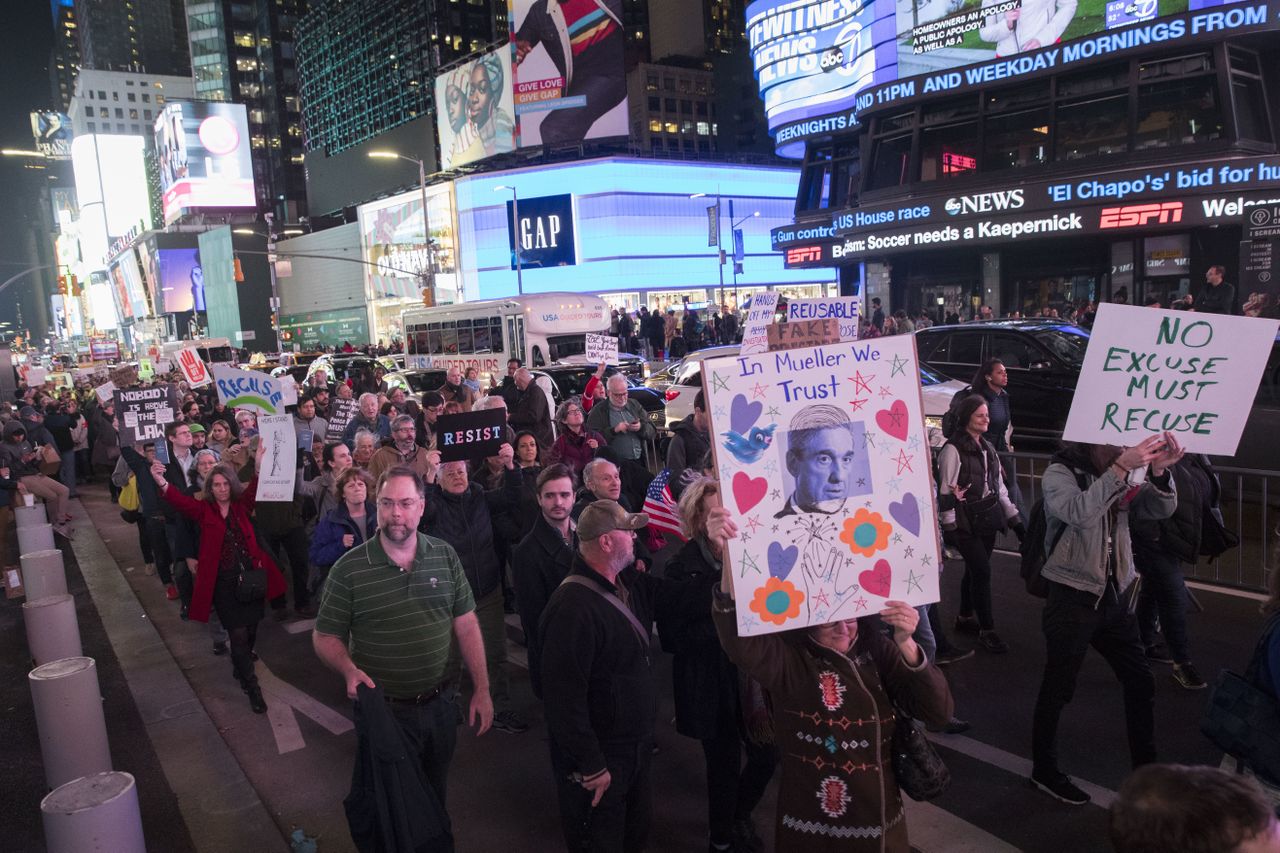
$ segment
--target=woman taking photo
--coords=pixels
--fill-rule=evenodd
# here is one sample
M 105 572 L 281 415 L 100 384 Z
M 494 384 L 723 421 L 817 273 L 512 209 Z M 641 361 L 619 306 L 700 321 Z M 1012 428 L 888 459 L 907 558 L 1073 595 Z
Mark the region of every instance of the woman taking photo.
M 233 671 L 249 698 L 250 706 L 255 713 L 265 713 L 267 707 L 256 678 L 252 656 L 258 625 L 263 618 L 265 601 L 286 594 L 286 582 L 271 558 L 257 543 L 250 516 L 255 504 L 257 478 L 243 486 L 229 464 L 218 464 L 212 469 L 203 488 L 204 500 L 197 500 L 172 487 L 165 478 L 163 463 L 152 465 L 152 476 L 164 500 L 199 525 L 199 547 L 198 570 L 188 617 L 206 623 L 212 606 L 230 637 Z M 256 570 L 265 573 L 265 592 L 261 595 L 250 595 L 246 583 Z M 259 466 L 267 446 L 259 442 L 256 461 Z
M 583 468 L 593 457 L 596 449 L 606 445 L 606 440 L 599 432 L 585 428 L 585 413 L 583 407 L 571 400 L 563 403 L 558 407 L 555 418 L 559 427 L 557 439 L 548 453 L 548 465 L 563 463 L 572 469 L 576 478 L 580 480 Z
M 879 615 L 892 632 L 892 639 L 852 618 L 798 630 L 739 638 L 731 572 L 723 572 L 711 612 L 720 640 L 730 660 L 768 691 L 772 704 L 776 743 L 782 744 L 782 775 L 778 792 L 774 850 L 790 853 L 857 853 L 862 850 L 907 853 L 909 848 L 903 803 L 890 758 L 890 746 L 897 718 L 895 707 L 929 725 L 944 726 L 954 707 L 946 680 L 912 639 L 919 613 L 905 602 L 889 601 Z M 714 508 L 707 513 L 707 538 L 723 550 L 738 531 L 726 508 Z
M 377 511 L 370 494 L 373 484 L 368 474 L 361 469 L 348 467 L 338 477 L 333 490 L 340 503 L 319 520 L 310 546 L 309 557 L 315 569 L 311 584 L 314 591 L 322 589 L 330 568 L 346 552 L 362 544 L 374 535 L 377 529 Z
M 984 438 L 990 426 L 989 408 L 984 397 L 973 395 L 962 400 L 957 407 L 957 427 L 939 453 L 939 511 L 945 542 L 959 551 L 965 562 L 965 573 L 962 580 L 960 612 L 956 619 L 956 630 L 978 634 L 979 644 L 990 653 L 1006 653 L 1009 646 L 995 633 L 992 609 L 990 560 L 997 534 L 1011 528 L 1021 542 L 1025 533 L 1016 507 L 1008 496 L 999 457 L 993 445 Z

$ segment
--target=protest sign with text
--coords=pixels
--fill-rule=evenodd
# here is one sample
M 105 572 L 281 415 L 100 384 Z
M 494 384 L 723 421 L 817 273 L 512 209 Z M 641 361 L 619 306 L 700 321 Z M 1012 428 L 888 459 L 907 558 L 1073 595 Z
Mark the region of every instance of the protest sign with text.
M 1275 320 L 1157 309 L 1107 303 L 1099 307 L 1063 436 L 1064 440 L 1103 444 L 1132 445 L 1154 433 L 1170 431 L 1189 452 L 1234 456 L 1278 328 Z
M 256 499 L 260 502 L 277 502 L 290 501 L 294 498 L 295 479 L 297 467 L 297 442 L 291 416 L 287 414 L 274 415 L 264 415 L 258 418 L 260 441 L 265 444 L 266 449 L 261 459 L 261 468 L 257 472 L 258 481 Z
M 479 460 L 497 454 L 500 447 L 506 440 L 506 413 L 500 408 L 438 416 L 436 424 L 436 448 L 440 453 L 442 462 Z
M 730 541 L 724 569 L 733 573 L 740 635 L 769 633 L 877 613 L 889 599 L 917 605 L 937 601 L 939 559 L 935 496 L 913 336 L 896 337 L 710 360 L 703 365 L 703 380 L 712 421 L 710 429 L 723 502 L 737 521 L 740 535 Z
M 769 352 L 841 343 L 841 332 L 840 321 L 833 319 L 820 320 L 792 321 L 772 324 L 766 328 Z
M 585 359 L 592 364 L 606 363 L 611 364 L 617 364 L 619 360 L 618 338 L 613 336 L 587 333 L 585 337 Z
M 115 384 L 109 380 L 95 387 L 94 391 L 100 403 L 104 404 L 109 400 L 113 399 L 116 388 Z
M 776 291 L 763 291 L 752 296 L 751 304 L 743 325 L 743 338 L 740 352 L 744 355 L 765 352 L 768 346 L 767 327 L 773 322 L 779 295 Z
M 116 389 L 114 393 L 115 413 L 119 423 L 119 440 L 121 447 L 163 439 L 165 426 L 174 421 L 178 403 L 177 390 L 168 384 L 144 389 Z
M 284 411 L 285 396 L 281 380 L 259 371 L 244 370 L 231 366 L 215 364 L 211 369 L 219 397 L 227 408 L 241 408 L 267 415 L 279 414 Z
M 857 341 L 860 307 L 860 296 L 847 297 L 829 297 L 806 299 L 792 299 L 787 302 L 787 320 L 791 322 L 809 320 L 835 319 L 839 321 L 840 341 Z
M 334 399 L 331 404 L 324 441 L 330 443 L 342 441 L 347 427 L 358 411 L 358 402 L 354 399 Z

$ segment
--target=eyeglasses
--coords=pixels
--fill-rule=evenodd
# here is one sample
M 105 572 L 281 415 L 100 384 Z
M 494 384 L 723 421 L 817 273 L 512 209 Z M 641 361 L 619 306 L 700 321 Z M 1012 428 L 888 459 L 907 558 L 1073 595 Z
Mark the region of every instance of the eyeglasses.
M 398 507 L 402 511 L 407 513 L 416 508 L 421 498 L 413 498 L 409 499 L 403 499 L 398 501 L 390 499 L 379 499 L 377 503 L 378 508 L 386 511 L 390 511 Z

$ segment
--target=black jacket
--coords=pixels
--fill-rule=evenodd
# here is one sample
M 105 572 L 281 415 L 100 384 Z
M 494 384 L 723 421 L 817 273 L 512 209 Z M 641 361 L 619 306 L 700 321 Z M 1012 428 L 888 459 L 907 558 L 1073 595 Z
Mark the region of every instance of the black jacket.
M 520 541 L 511 556 L 517 606 L 525 635 L 528 654 L 528 667 L 534 693 L 541 699 L 541 641 L 538 629 L 541 616 L 552 594 L 570 570 L 577 542 L 576 533 L 572 536 L 574 548 L 569 546 L 539 512 L 528 535 Z
M 457 553 L 476 600 L 496 589 L 501 582 L 502 568 L 495 548 L 492 514 L 517 504 L 521 481 L 519 469 L 508 470 L 501 490 L 487 491 L 474 482 L 460 495 L 447 494 L 436 484 L 427 484 L 426 505 L 419 528 L 423 532 L 447 542 Z
M 672 436 L 667 453 L 667 467 L 670 471 L 669 483 L 673 497 L 678 500 L 685 487 L 685 473 L 687 469 L 694 469 L 694 474 L 699 473 L 699 466 L 710 447 L 708 434 L 697 429 L 693 421 L 695 415 L 690 414 L 672 426 Z
M 509 407 L 508 422 L 511 428 L 517 431 L 527 430 L 533 433 L 540 447 L 544 452 L 550 449 L 554 441 L 551 425 L 551 417 L 546 394 L 534 380 L 519 394 L 513 406 Z
M 419 757 L 406 747 L 406 741 L 380 688 L 370 688 L 362 684 L 357 689 L 354 716 L 358 745 L 351 790 L 344 802 L 351 837 L 360 853 L 451 853 L 453 846 L 450 821 L 437 795 L 423 777 Z
M 1130 519 L 1130 531 L 1135 560 L 1139 571 L 1143 570 L 1143 557 L 1154 551 L 1161 551 L 1183 562 L 1195 564 L 1199 559 L 1203 518 L 1213 502 L 1213 485 L 1210 474 L 1193 456 L 1187 456 L 1169 469 L 1176 488 L 1177 505 L 1171 516 L 1157 521 Z
M 44 425 L 54 440 L 55 445 L 60 454 L 74 450 L 74 442 L 71 436 L 71 429 L 77 425 L 80 415 L 73 416 L 66 413 L 57 412 L 46 416 Z
M 1202 287 L 1194 302 L 1195 312 L 1228 315 L 1234 315 L 1239 313 L 1236 303 L 1236 294 L 1235 287 L 1229 283 L 1225 281 L 1215 287 L 1206 282 Z

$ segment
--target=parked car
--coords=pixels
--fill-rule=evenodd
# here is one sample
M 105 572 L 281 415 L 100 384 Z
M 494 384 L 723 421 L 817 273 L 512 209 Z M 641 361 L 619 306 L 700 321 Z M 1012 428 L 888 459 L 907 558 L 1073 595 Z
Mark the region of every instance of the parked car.
M 422 369 L 414 368 L 399 370 L 388 373 L 384 376 L 384 382 L 389 392 L 397 387 L 404 388 L 409 395 L 420 399 L 421 395 L 428 391 L 436 391 L 444 385 L 447 377 L 447 371 L 439 369 Z
M 1011 411 L 1016 443 L 1019 436 L 1040 440 L 1059 440 L 1065 426 L 1089 338 L 1086 331 L 1072 324 L 1050 320 L 994 320 L 932 327 L 915 332 L 920 359 L 947 377 L 966 383 L 970 382 L 982 362 L 989 358 L 1000 358 L 1007 371 Z
M 594 365 L 577 365 L 558 363 L 532 371 L 535 376 L 542 375 L 550 379 L 553 387 L 553 396 L 556 406 L 570 397 L 582 395 L 587 383 L 596 370 Z M 632 376 L 626 374 L 624 366 L 623 373 L 629 384 L 628 397 L 641 403 L 654 426 L 660 428 L 665 427 L 665 403 L 661 393 L 640 383 Z M 606 379 L 619 372 L 617 368 L 611 366 L 606 368 L 605 375 Z
M 363 370 L 369 370 L 379 367 L 387 374 L 402 369 L 391 357 L 377 357 L 360 354 L 323 354 L 314 359 L 307 367 L 305 381 L 309 382 L 312 376 L 322 368 L 325 372 L 331 387 L 338 381 L 344 381 Z

